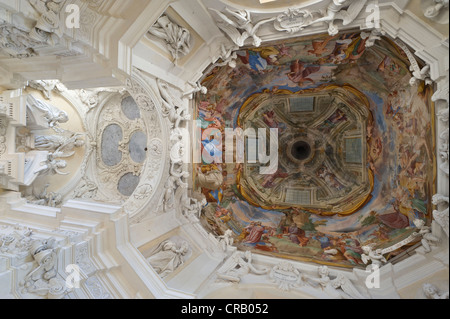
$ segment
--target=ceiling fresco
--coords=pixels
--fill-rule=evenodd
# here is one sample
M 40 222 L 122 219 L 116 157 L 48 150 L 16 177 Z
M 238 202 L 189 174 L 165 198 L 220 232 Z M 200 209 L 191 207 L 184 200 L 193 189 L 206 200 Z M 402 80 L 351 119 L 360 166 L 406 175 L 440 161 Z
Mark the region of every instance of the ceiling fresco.
M 213 233 L 220 236 L 228 229 L 233 231 L 235 245 L 240 249 L 292 259 L 310 261 L 344 267 L 364 267 L 361 257 L 363 245 L 371 245 L 377 248 L 387 247 L 404 239 L 416 230 L 413 220 L 417 218 L 430 223 L 435 176 L 434 166 L 433 105 L 430 101 L 431 91 L 424 83 L 412 86 L 407 55 L 390 39 L 385 38 L 366 48 L 367 37 L 364 33 L 350 32 L 331 37 L 326 35 L 293 39 L 238 51 L 237 67 L 215 67 L 205 75 L 202 84 L 208 88 L 208 93 L 196 96 L 196 118 L 203 132 L 212 128 L 222 133 L 215 136 L 225 137 L 225 128 L 240 128 L 246 133 L 259 128 L 278 128 L 278 160 L 276 172 L 261 175 L 260 162 L 249 161 L 260 154 L 250 154 L 257 137 L 246 134 L 244 146 L 245 161 L 225 162 L 225 153 L 233 150 L 221 149 L 218 140 L 210 137 L 202 140 L 202 150 L 210 154 L 217 161 L 213 163 L 204 160 L 194 168 L 194 189 L 207 197 L 208 205 L 203 209 L 202 224 Z M 396 250 L 389 259 L 403 251 Z

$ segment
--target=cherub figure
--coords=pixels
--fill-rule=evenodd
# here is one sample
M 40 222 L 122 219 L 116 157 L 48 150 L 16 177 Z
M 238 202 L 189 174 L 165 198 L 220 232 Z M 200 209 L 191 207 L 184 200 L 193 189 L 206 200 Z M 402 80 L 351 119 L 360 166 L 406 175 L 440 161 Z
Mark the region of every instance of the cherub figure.
M 385 263 L 387 262 L 386 258 L 382 255 L 382 251 L 381 249 L 373 250 L 373 247 L 369 245 L 361 247 L 364 252 L 361 256 L 362 261 L 366 264 L 370 261 L 371 261 L 373 266 L 374 265 L 379 268 Z
M 419 232 L 416 232 L 412 234 L 415 236 L 422 236 L 422 240 L 421 241 L 424 248 L 426 252 L 430 252 L 431 250 L 430 244 L 435 244 L 439 242 L 441 240 L 435 236 L 431 233 L 431 229 L 429 226 L 425 226 L 425 221 L 421 219 L 415 219 L 413 222 L 415 225 L 419 230 Z
M 423 68 L 419 69 L 414 68 L 412 64 L 410 67 L 410 71 L 412 72 L 412 77 L 410 80 L 410 85 L 413 86 L 417 84 L 419 83 L 417 82 L 424 81 L 426 86 L 427 85 L 431 85 L 433 82 L 430 77 L 430 65 L 426 64 Z
M 233 232 L 231 229 L 229 229 L 225 231 L 224 235 L 219 236 L 218 238 L 219 242 L 221 245 L 223 250 L 226 251 L 229 246 L 233 245 L 234 241 L 233 236 L 232 238 Z

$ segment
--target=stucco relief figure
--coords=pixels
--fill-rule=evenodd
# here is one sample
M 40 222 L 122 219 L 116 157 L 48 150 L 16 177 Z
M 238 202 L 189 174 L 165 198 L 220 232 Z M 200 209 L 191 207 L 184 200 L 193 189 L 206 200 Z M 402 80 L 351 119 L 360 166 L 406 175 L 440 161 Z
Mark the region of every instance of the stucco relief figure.
M 260 37 L 256 34 L 259 28 L 264 24 L 275 20 L 277 18 L 275 17 L 261 20 L 254 25 L 252 21 L 250 12 L 246 10 L 235 10 L 228 8 L 225 9 L 226 13 L 223 13 L 215 9 L 209 8 L 212 11 L 216 12 L 220 19 L 221 19 L 218 23 L 218 27 L 224 32 L 228 35 L 233 42 L 241 48 L 244 44 L 245 40 L 249 38 L 253 38 L 253 44 L 255 47 L 259 47 L 262 41 Z M 239 30 L 243 30 L 242 34 Z
M 94 198 L 98 190 L 98 186 L 86 176 L 82 176 L 82 182 L 75 190 L 73 196 L 73 198 Z
M 184 213 L 187 214 L 191 214 L 196 215 L 199 219 L 201 216 L 203 208 L 207 205 L 207 201 L 204 195 L 202 193 L 200 199 L 192 198 L 187 197 L 184 201 L 185 202 Z
M 430 284 L 424 284 L 423 286 L 423 290 L 424 294 L 427 299 L 449 299 L 449 291 L 448 291 L 444 293 L 440 294 L 437 288 L 434 286 Z
M 447 207 L 444 209 L 439 210 L 439 209 L 433 211 L 433 216 L 435 220 L 443 229 L 445 233 L 449 236 L 449 197 L 438 194 L 437 194 L 433 196 L 432 201 L 434 205 L 447 204 Z
M 46 42 L 51 45 L 55 45 L 58 41 L 58 39 L 62 36 L 62 32 L 60 28 L 60 20 L 59 15 L 61 8 L 61 0 L 46 1 L 40 0 L 29 0 L 30 3 L 40 15 L 40 16 L 37 20 L 35 27 L 30 31 L 29 36 L 34 40 L 42 42 Z
M 315 20 L 311 23 L 326 22 L 329 24 L 328 34 L 334 36 L 339 32 L 338 27 L 334 24 L 335 20 L 342 20 L 342 23 L 344 26 L 349 24 L 356 19 L 356 18 L 362 10 L 367 1 L 368 0 L 333 0 L 328 7 L 323 17 Z M 343 10 L 346 6 L 347 10 Z
M 28 95 L 27 100 L 27 105 L 31 110 L 42 114 L 42 115 L 47 122 L 49 128 L 51 128 L 57 132 L 64 132 L 59 126 L 60 123 L 65 123 L 69 121 L 68 115 L 66 112 L 59 109 L 50 104 L 44 102 L 40 100 L 35 98 L 31 95 Z
M 230 46 L 226 47 L 222 42 L 220 51 L 221 53 L 220 58 L 222 59 L 222 63 L 216 63 L 215 65 L 220 67 L 221 66 L 227 65 L 232 68 L 236 68 L 236 63 L 237 55 L 235 51 L 239 49 L 239 47 L 235 45 Z
M 48 151 L 58 153 L 59 157 L 69 157 L 75 154 L 74 148 L 81 147 L 86 144 L 83 139 L 81 134 L 73 134 L 72 136 L 68 137 L 60 135 L 36 136 L 35 138 L 34 149 L 42 151 Z
M 413 222 L 418 229 L 420 231 L 418 232 L 413 233 L 414 236 L 421 236 L 422 238 L 421 242 L 426 252 L 430 252 L 431 250 L 430 244 L 431 245 L 435 245 L 441 240 L 435 236 L 431 233 L 431 229 L 429 226 L 425 226 L 425 221 L 420 219 L 415 219 Z
M 338 274 L 335 279 L 330 279 L 330 269 L 326 266 L 322 266 L 318 268 L 319 278 L 315 278 L 308 276 L 308 280 L 319 285 L 323 290 L 333 298 L 342 299 L 365 299 L 354 286 L 348 278 L 341 274 Z M 341 289 L 343 293 L 339 292 L 338 289 Z
M 67 162 L 64 160 L 57 160 L 50 154 L 48 157 L 47 161 L 41 163 L 41 168 L 40 168 L 33 173 L 40 176 L 51 175 L 69 175 L 69 173 L 62 172 L 58 169 L 63 169 L 67 167 Z
M 161 98 L 163 109 L 163 116 L 167 117 L 172 124 L 172 128 L 179 128 L 182 121 L 189 120 L 191 116 L 188 111 L 181 98 L 177 97 L 167 83 L 157 78 L 157 83 L 159 91 Z
M 147 260 L 153 268 L 161 277 L 165 277 L 176 270 L 180 266 L 184 263 L 184 259 L 187 254 L 189 250 L 189 245 L 186 241 L 179 244 L 169 240 L 166 240 L 159 244 L 152 254 Z
M 223 182 L 223 176 L 222 174 L 219 170 L 215 169 L 207 170 L 205 171 L 201 169 L 203 168 L 199 168 L 198 171 L 197 176 L 197 180 L 200 187 L 210 190 L 216 190 L 220 188 Z
M 37 205 L 53 207 L 57 207 L 62 204 L 62 199 L 63 199 L 61 194 L 53 192 L 47 193 L 47 188 L 51 185 L 47 183 L 41 193 L 37 195 L 35 193 L 33 196 L 27 197 L 29 203 Z
M 361 256 L 362 261 L 366 264 L 368 264 L 371 260 L 371 264 L 380 267 L 385 263 L 387 262 L 386 258 L 382 255 L 382 251 L 381 249 L 373 250 L 371 246 L 363 246 L 361 247 L 364 253 Z
M 188 90 L 183 94 L 183 97 L 187 97 L 190 99 L 192 99 L 194 94 L 198 92 L 199 92 L 202 94 L 207 94 L 207 88 L 199 83 L 198 82 L 188 81 L 188 85 L 192 88 Z
M 28 273 L 20 284 L 23 288 L 22 293 L 32 293 L 49 298 L 60 298 L 66 293 L 65 283 L 61 280 L 57 278 L 57 265 L 58 261 L 57 254 L 57 250 L 55 247 L 55 240 L 52 238 L 45 241 L 37 241 L 32 244 L 30 251 L 30 253 L 37 265 L 33 270 Z
M 258 275 L 263 275 L 268 273 L 269 269 L 265 267 L 258 269 L 252 265 L 252 255 L 251 251 L 245 251 L 245 253 L 240 252 L 230 257 L 221 268 L 217 274 L 218 278 L 227 281 L 239 283 L 242 277 L 248 274 L 252 273 Z
M 366 48 L 372 47 L 375 43 L 377 40 L 381 40 L 381 36 L 385 35 L 385 31 L 384 31 L 380 29 L 373 29 L 370 33 L 366 32 L 362 32 L 361 35 L 361 39 L 365 40 L 366 39 L 367 39 L 365 43 Z
M 183 170 L 181 165 L 174 163 L 172 163 L 170 171 L 170 175 L 167 180 L 164 186 L 165 190 L 164 197 L 164 206 L 166 211 L 173 208 L 175 203 L 175 192 L 178 187 L 188 188 L 188 184 L 182 179 L 189 177 L 189 173 Z
M 410 80 L 410 85 L 413 86 L 417 84 L 422 81 L 424 81 L 426 85 L 431 85 L 433 82 L 430 77 L 430 65 L 426 65 L 422 68 L 421 69 L 417 69 L 412 65 L 411 64 L 410 70 L 412 73 L 412 77 Z
M 449 0 L 434 0 L 433 3 L 433 4 L 426 8 L 425 12 L 424 13 L 425 17 L 432 19 L 437 17 L 443 9 L 448 8 L 449 4 Z
M 225 231 L 224 235 L 219 236 L 218 238 L 219 242 L 222 247 L 223 250 L 226 251 L 228 247 L 232 246 L 234 242 L 233 233 L 233 231 L 229 229 Z
M 439 147 L 439 154 L 442 161 L 442 162 L 439 166 L 439 167 L 448 177 L 449 173 L 449 128 L 445 129 L 440 135 L 441 143 Z
M 58 81 L 60 80 L 36 80 L 34 81 L 29 81 L 28 85 L 32 88 L 41 91 L 46 99 L 50 100 L 52 96 L 52 93 L 54 90 L 63 91 L 65 90 L 65 87 Z
M 176 62 L 180 57 L 187 55 L 191 50 L 191 36 L 189 30 L 178 25 L 174 23 L 165 15 L 162 15 L 157 21 L 150 29 L 148 32 L 152 35 L 155 36 L 165 42 L 167 48 L 171 54 Z

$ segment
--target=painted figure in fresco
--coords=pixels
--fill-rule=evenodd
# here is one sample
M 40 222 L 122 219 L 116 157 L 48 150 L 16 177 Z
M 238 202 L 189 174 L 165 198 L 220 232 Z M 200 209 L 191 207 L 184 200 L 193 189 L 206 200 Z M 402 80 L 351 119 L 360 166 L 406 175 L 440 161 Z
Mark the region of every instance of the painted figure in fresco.
M 263 58 L 259 52 L 254 51 L 250 50 L 245 50 L 247 51 L 241 51 L 237 53 L 237 55 L 243 64 L 247 66 L 250 69 L 255 71 L 259 73 L 267 68 L 268 64 L 267 60 Z
M 220 188 L 223 182 L 223 177 L 222 173 L 218 168 L 216 165 L 212 164 L 210 165 L 203 166 L 198 168 L 197 177 L 198 182 L 200 187 L 205 188 L 209 190 L 216 190 Z
M 250 233 L 250 231 L 254 226 L 255 228 L 255 222 L 253 221 L 251 221 L 250 224 L 243 228 L 240 234 L 236 239 L 239 242 L 241 242 L 245 240 Z
M 343 185 L 339 182 L 334 174 L 330 173 L 326 167 L 324 166 L 322 166 L 316 173 L 316 175 L 325 181 L 329 186 L 334 188 L 338 190 L 340 190 L 344 189 L 344 185 Z
M 337 248 L 343 255 L 348 261 L 354 265 L 362 264 L 361 255 L 363 251 L 360 244 L 358 240 L 352 238 L 348 235 L 343 235 L 337 242 Z
M 305 237 L 305 231 L 299 228 L 296 223 L 294 223 L 289 227 L 288 232 L 290 241 L 301 246 L 306 246 L 309 240 L 309 239 Z
M 313 48 L 312 50 L 308 50 L 308 53 L 311 54 L 316 55 L 314 56 L 319 57 L 321 56 L 328 51 L 326 48 L 329 42 L 337 37 L 335 36 L 332 36 L 328 37 L 324 40 L 314 40 L 312 43 Z
M 390 57 L 386 55 L 382 62 L 379 65 L 377 69 L 377 71 L 385 73 L 383 72 L 386 72 L 388 76 L 389 75 L 393 74 L 397 74 L 400 72 L 400 68 L 398 64 Z
M 318 62 L 321 64 L 327 63 L 338 64 L 354 63 L 364 54 L 366 47 L 366 42 L 369 38 L 362 39 L 359 34 L 343 34 L 335 43 L 335 47 L 330 55 L 320 58 Z
M 325 122 L 327 124 L 331 126 L 335 126 L 339 123 L 347 120 L 347 116 L 346 115 L 342 110 L 338 109 L 337 109 L 335 113 L 328 118 Z
M 276 128 L 282 131 L 282 130 L 286 129 L 286 125 L 283 123 L 278 122 L 275 117 L 275 114 L 273 110 L 263 113 L 263 119 L 264 123 L 268 125 L 271 128 Z
M 274 181 L 278 178 L 282 178 L 283 179 L 288 177 L 290 175 L 280 169 L 273 174 L 271 175 L 266 175 L 263 180 L 262 185 L 265 188 L 272 188 L 276 186 L 278 184 Z
M 265 229 L 261 222 L 256 222 L 253 227 L 249 228 L 249 233 L 247 237 L 244 242 L 244 243 L 253 244 L 257 243 L 260 241 Z
M 267 65 L 279 65 L 278 57 L 280 53 L 280 51 L 276 48 L 272 46 L 261 48 L 257 48 L 251 49 L 254 51 L 259 53 L 260 57 L 267 61 Z
M 290 51 L 290 48 L 288 47 L 283 43 L 283 44 L 277 46 L 279 53 L 278 57 L 280 58 L 285 56 L 288 57 L 292 57 L 292 56 L 289 51 Z
M 326 235 L 322 234 L 317 234 L 317 235 L 312 237 L 312 239 L 319 241 L 322 249 L 325 249 L 331 246 L 331 242 L 329 238 Z
M 320 70 L 320 66 L 305 66 L 305 63 L 299 60 L 292 61 L 291 68 L 291 70 L 287 75 L 289 79 L 293 82 L 298 84 L 299 87 L 303 86 L 306 82 L 310 82 L 315 85 L 315 81 L 309 77 L 309 75 L 317 72 Z

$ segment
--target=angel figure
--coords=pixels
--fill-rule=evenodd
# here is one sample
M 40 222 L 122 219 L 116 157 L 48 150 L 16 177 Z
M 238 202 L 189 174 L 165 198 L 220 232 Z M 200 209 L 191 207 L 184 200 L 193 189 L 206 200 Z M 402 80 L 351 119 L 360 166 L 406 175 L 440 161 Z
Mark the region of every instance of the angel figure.
M 315 84 L 315 81 L 309 77 L 309 75 L 317 72 L 320 71 L 320 66 L 305 66 L 305 63 L 299 60 L 296 60 L 291 62 L 290 72 L 288 73 L 287 74 L 288 78 L 293 82 L 298 84 L 299 86 L 303 86 L 303 85 L 306 81 L 313 83 L 311 84 Z
M 329 42 L 337 37 L 337 35 L 328 37 L 324 40 L 314 40 L 312 43 L 313 49 L 308 51 L 309 54 L 313 54 L 317 57 L 320 57 L 328 51 L 326 48 Z
M 256 47 L 260 47 L 262 40 L 256 34 L 259 28 L 264 24 L 275 20 L 277 18 L 275 17 L 261 20 L 254 25 L 251 20 L 251 16 L 249 10 L 234 10 L 227 7 L 225 10 L 228 14 L 232 16 L 231 18 L 226 14 L 219 11 L 215 9 L 209 8 L 209 10 L 216 12 L 219 17 L 222 20 L 218 22 L 218 26 L 223 32 L 229 36 L 234 43 L 240 47 L 244 45 L 245 40 L 249 38 L 253 38 L 253 45 Z M 243 30 L 242 34 L 239 30 Z
M 41 164 L 41 168 L 40 168 L 36 171 L 33 173 L 39 176 L 50 175 L 69 175 L 70 173 L 61 172 L 59 169 L 62 169 L 67 167 L 67 162 L 64 160 L 56 160 L 53 155 L 54 154 L 49 154 L 47 158 L 47 161 L 42 162 Z
M 342 274 L 338 274 L 335 279 L 330 279 L 330 269 L 326 266 L 322 266 L 318 268 L 318 271 L 320 278 L 313 278 L 307 275 L 307 279 L 320 285 L 325 292 L 334 298 L 355 299 L 365 299 L 353 285 L 349 279 Z M 338 291 L 338 289 L 342 289 L 343 294 Z
M 190 119 L 190 115 L 182 100 L 178 97 L 174 95 L 172 90 L 167 83 L 157 78 L 157 83 L 159 91 L 161 98 L 163 109 L 163 116 L 167 117 L 172 124 L 172 128 L 179 128 L 181 121 L 185 121 Z
M 423 246 L 425 250 L 425 252 L 430 252 L 431 250 L 430 244 L 435 244 L 439 242 L 441 240 L 435 236 L 431 233 L 431 229 L 429 226 L 425 226 L 425 221 L 421 219 L 415 219 L 413 222 L 415 225 L 419 230 L 419 232 L 416 232 L 412 234 L 415 236 L 422 236 L 422 240 L 421 241 Z
M 184 263 L 184 258 L 187 254 L 190 248 L 188 243 L 184 241 L 182 243 L 178 244 L 170 240 L 166 240 L 159 244 L 147 260 L 153 268 L 161 277 L 165 277 L 176 270 L 180 266 Z
M 334 23 L 335 20 L 342 20 L 343 25 L 345 26 L 351 23 L 359 14 L 363 8 L 367 1 L 368 0 L 332 0 L 326 11 L 323 17 L 315 20 L 311 23 L 328 22 L 329 26 L 328 31 L 329 35 L 333 36 L 340 32 Z M 342 10 L 342 9 L 348 5 L 347 10 Z
M 438 194 L 437 194 L 433 196 L 432 201 L 434 205 L 439 205 L 445 203 L 447 203 L 447 208 L 446 208 L 442 210 L 434 210 L 433 212 L 433 216 L 437 223 L 439 223 L 443 229 L 445 233 L 449 236 L 449 197 Z
M 252 255 L 251 251 L 245 251 L 245 253 L 239 252 L 231 256 L 219 270 L 217 274 L 218 278 L 224 280 L 236 283 L 239 283 L 242 277 L 250 273 L 255 273 L 253 274 L 260 275 L 267 274 L 270 270 L 264 266 L 261 270 L 256 268 L 252 265 Z
M 51 128 L 57 132 L 62 132 L 63 130 L 58 127 L 60 123 L 65 123 L 69 121 L 68 115 L 66 112 L 59 109 L 51 105 L 33 97 L 32 95 L 27 95 L 27 106 L 32 110 L 36 110 L 39 112 L 43 113 L 43 116 L 48 123 L 48 127 Z
M 364 264 L 368 264 L 369 261 L 371 261 L 371 264 L 376 266 L 379 268 L 385 263 L 387 262 L 386 258 L 382 255 L 382 251 L 381 249 L 373 250 L 373 247 L 370 245 L 366 245 L 368 246 L 363 246 L 361 247 L 364 253 L 364 254 L 361 255 L 361 258 L 364 263 Z

